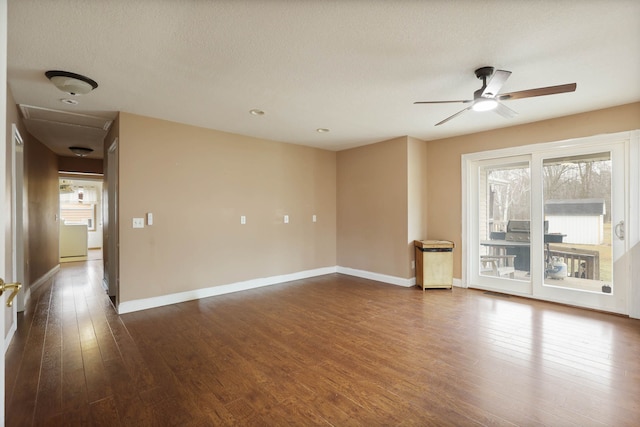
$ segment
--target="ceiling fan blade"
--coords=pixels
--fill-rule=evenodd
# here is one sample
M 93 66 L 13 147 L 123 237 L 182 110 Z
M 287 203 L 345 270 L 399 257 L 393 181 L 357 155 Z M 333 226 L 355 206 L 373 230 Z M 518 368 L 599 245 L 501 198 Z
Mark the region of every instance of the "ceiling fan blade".
M 492 98 L 496 96 L 508 78 L 510 77 L 511 73 L 510 71 L 500 70 L 496 70 L 493 75 L 491 79 L 480 96 L 488 97 Z
M 453 100 L 451 101 L 420 101 L 412 103 L 414 104 L 433 104 L 452 103 L 469 103 L 474 101 L 472 100 Z
M 471 106 L 468 107 L 454 114 L 435 124 L 435 126 L 437 126 L 441 125 L 458 116 L 464 112 L 472 108 L 471 107 Z
M 516 117 L 518 113 L 501 103 L 499 101 L 497 107 L 492 111 L 494 111 L 498 114 L 506 118 L 511 118 Z
M 498 95 L 496 98 L 500 100 L 509 100 L 541 96 L 563 93 L 576 91 L 577 83 L 572 83 L 568 84 L 553 86 L 545 87 L 520 91 L 516 92 L 507 93 Z

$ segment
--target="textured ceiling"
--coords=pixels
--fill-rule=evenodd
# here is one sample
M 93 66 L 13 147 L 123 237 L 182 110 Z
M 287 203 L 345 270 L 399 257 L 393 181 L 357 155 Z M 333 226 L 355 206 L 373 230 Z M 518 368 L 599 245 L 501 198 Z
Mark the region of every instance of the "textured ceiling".
M 530 122 L 640 101 L 640 4 L 637 0 L 487 1 L 349 1 L 272 1 L 66 0 L 8 0 L 8 82 L 17 103 L 113 119 L 117 110 L 262 138 L 338 150 L 405 135 L 430 140 Z M 417 100 L 469 99 L 482 83 L 474 77 L 474 69 L 487 65 L 514 72 L 501 92 L 577 82 L 577 92 L 507 102 L 520 115 L 510 120 L 493 113 L 468 112 L 439 127 L 433 125 L 464 107 L 456 104 L 412 105 Z M 43 75 L 49 69 L 62 69 L 86 75 L 100 83 L 98 89 L 77 99 L 80 105 L 70 106 L 59 102 L 64 96 Z M 253 107 L 266 111 L 262 117 L 248 114 Z M 329 128 L 330 133 L 317 133 L 316 128 Z

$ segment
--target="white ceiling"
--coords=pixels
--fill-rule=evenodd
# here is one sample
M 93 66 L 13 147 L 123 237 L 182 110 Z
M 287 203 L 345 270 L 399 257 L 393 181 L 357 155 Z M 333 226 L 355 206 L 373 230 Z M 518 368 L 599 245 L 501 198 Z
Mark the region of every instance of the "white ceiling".
M 640 101 L 640 2 L 636 0 L 439 1 L 381 0 L 306 1 L 248 0 L 206 1 L 134 0 L 87 1 L 83 0 L 8 0 L 8 82 L 16 103 L 111 118 L 122 111 L 262 138 L 338 150 L 405 135 L 430 140 L 530 122 Z M 577 82 L 577 92 L 510 101 L 506 104 L 520 114 L 510 120 L 493 113 L 468 112 L 438 128 L 434 124 L 465 107 L 461 104 L 413 105 L 414 100 L 470 99 L 482 83 L 473 75 L 476 68 L 488 65 L 513 72 L 502 92 Z M 76 97 L 80 105 L 68 106 L 59 101 L 66 96 L 45 79 L 45 70 L 59 69 L 87 75 L 98 82 L 100 86 L 88 95 Z M 248 114 L 253 107 L 266 111 L 264 117 Z M 316 128 L 330 128 L 330 133 L 317 133 Z

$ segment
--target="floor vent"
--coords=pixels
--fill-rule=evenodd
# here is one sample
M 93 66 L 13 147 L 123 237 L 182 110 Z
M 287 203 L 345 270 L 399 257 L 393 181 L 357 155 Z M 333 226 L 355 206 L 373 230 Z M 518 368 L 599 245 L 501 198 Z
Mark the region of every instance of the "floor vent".
M 510 295 L 505 294 L 491 291 L 485 291 L 484 294 L 499 297 L 506 298 L 510 298 Z

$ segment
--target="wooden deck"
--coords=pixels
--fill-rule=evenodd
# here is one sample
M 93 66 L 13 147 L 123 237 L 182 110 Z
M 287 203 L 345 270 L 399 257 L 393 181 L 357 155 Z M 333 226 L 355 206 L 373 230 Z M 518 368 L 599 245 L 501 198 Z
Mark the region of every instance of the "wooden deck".
M 589 292 L 593 292 L 602 293 L 602 286 L 606 283 L 610 284 L 609 282 L 571 277 L 567 277 L 562 279 L 556 279 L 546 278 L 544 281 L 545 285 L 561 287 Z M 530 281 L 531 279 L 528 271 L 515 270 L 514 280 Z
M 64 264 L 56 277 L 35 292 L 26 312 L 20 316 L 18 330 L 6 356 L 6 425 L 97 426 L 216 426 L 220 425 L 427 426 L 636 426 L 640 417 L 640 358 L 640 321 L 554 304 L 463 289 L 421 291 L 335 274 L 118 316 L 101 288 L 101 261 Z

